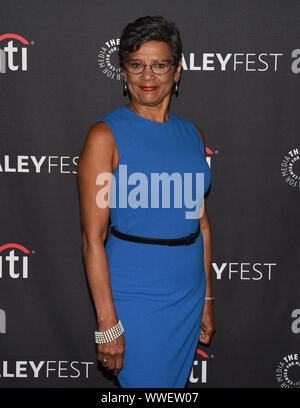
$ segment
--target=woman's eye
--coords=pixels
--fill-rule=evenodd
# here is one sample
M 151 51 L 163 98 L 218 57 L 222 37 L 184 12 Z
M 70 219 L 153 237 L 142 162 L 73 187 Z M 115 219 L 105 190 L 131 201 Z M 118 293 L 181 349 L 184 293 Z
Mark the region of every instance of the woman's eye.
M 166 64 L 162 63 L 157 63 L 155 64 L 154 64 L 156 68 L 161 69 L 165 68 Z
M 141 64 L 139 63 L 133 63 L 132 62 L 131 67 L 135 69 L 139 69 L 141 66 Z

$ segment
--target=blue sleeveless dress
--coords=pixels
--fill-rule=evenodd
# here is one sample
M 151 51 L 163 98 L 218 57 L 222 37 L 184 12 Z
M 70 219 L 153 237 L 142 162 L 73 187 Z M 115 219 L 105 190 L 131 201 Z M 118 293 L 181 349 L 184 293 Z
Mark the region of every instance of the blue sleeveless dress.
M 125 351 L 122 369 L 118 375 L 119 382 L 122 388 L 161 387 L 184 388 L 187 382 L 197 347 L 201 324 L 206 286 L 206 282 L 203 255 L 203 239 L 201 231 L 197 239 L 192 245 L 169 246 L 130 242 L 109 234 L 105 248 L 109 265 L 112 293 L 117 315 L 124 327 Z M 119 164 L 115 171 L 111 199 L 110 217 L 111 223 L 116 229 L 124 233 L 146 237 L 163 238 L 175 238 L 182 237 L 196 231 L 199 224 L 199 219 L 186 214 L 195 214 L 195 205 L 191 206 L 191 199 L 196 200 L 197 186 L 205 194 L 209 187 L 211 180 L 210 169 L 204 156 L 204 147 L 198 132 L 192 123 L 168 111 L 169 121 L 160 123 L 144 118 L 125 106 L 121 106 L 96 120 L 106 122 L 114 137 L 119 153 Z M 171 176 L 175 171 L 182 179 L 182 191 L 190 189 L 194 195 L 190 198 L 182 193 L 182 204 L 178 206 L 178 194 Z M 159 194 L 150 175 L 163 172 L 170 176 L 169 184 L 170 190 L 168 194 L 160 181 Z M 188 177 L 184 180 L 184 173 L 192 173 L 192 183 Z M 196 179 L 196 173 L 203 173 L 204 179 Z M 165 194 L 170 198 L 170 202 L 164 201 Z

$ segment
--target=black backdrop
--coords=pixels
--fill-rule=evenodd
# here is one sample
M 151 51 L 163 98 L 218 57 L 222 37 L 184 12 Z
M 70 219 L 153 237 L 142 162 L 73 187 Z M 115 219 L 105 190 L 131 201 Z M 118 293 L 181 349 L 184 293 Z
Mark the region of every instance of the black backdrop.
M 300 381 L 299 199 L 300 183 L 299 94 L 300 56 L 300 1 L 218 1 L 214 0 L 166 1 L 97 1 L 93 0 L 38 1 L 0 1 L 0 104 L 1 144 L 0 159 L 1 201 L 0 286 L 0 387 L 119 387 L 97 364 L 93 334 L 96 327 L 96 317 L 87 283 L 81 251 L 81 236 L 76 165 L 89 126 L 101 116 L 128 101 L 123 96 L 117 54 L 118 40 L 124 25 L 140 16 L 159 14 L 176 23 L 182 35 L 184 64 L 178 98 L 172 100 L 171 111 L 201 127 L 206 140 L 212 174 L 212 185 L 207 201 L 213 239 L 213 277 L 217 331 L 208 347 L 199 343 L 188 385 L 192 388 L 239 387 L 300 387 Z

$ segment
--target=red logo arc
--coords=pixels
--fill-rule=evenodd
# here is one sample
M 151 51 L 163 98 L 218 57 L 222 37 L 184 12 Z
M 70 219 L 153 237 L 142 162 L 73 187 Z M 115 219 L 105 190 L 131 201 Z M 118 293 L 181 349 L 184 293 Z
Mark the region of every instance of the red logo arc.
M 209 358 L 209 355 L 200 349 L 198 347 L 196 351 L 198 355 L 199 353 L 202 357 L 206 358 Z
M 0 252 L 1 252 L 8 248 L 13 248 L 18 249 L 24 252 L 24 253 L 28 254 L 31 252 L 28 249 L 23 246 L 19 244 L 13 243 L 8 243 L 6 244 L 5 244 L 1 246 L 0 247 Z
M 21 42 L 26 45 L 30 43 L 23 37 L 17 34 L 9 33 L 8 34 L 4 34 L 0 36 L 0 43 L 3 39 L 4 40 L 8 38 L 12 38 L 17 40 Z

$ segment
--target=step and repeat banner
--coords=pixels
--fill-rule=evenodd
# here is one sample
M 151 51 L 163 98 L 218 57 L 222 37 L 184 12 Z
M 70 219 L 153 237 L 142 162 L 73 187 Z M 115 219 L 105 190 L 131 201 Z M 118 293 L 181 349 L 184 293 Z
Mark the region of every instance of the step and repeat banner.
M 207 199 L 207 209 L 211 225 L 213 249 L 212 271 L 215 299 L 214 307 L 217 329 L 208 347 L 199 342 L 187 384 L 187 388 L 300 388 L 300 237 L 299 233 L 300 159 L 300 87 L 300 1 L 224 1 L 208 0 L 178 1 L 103 1 L 89 0 L 16 1 L 2 2 L 0 22 L 0 184 L 1 188 L 0 269 L 0 387 L 53 387 L 100 388 L 119 387 L 117 379 L 97 362 L 94 333 L 97 328 L 95 312 L 87 281 L 81 250 L 81 230 L 77 176 L 77 163 L 89 127 L 101 116 L 128 102 L 122 91 L 122 79 L 118 59 L 119 38 L 125 25 L 141 16 L 158 15 L 175 22 L 181 33 L 183 44 L 183 68 L 178 98 L 173 97 L 169 111 L 196 124 L 202 129 L 207 145 L 207 160 L 212 172 L 212 184 Z

